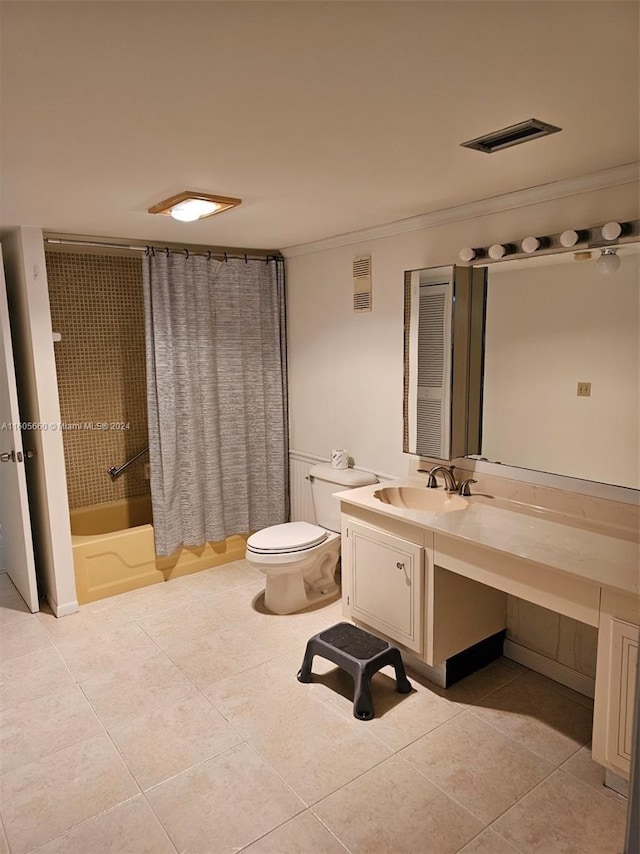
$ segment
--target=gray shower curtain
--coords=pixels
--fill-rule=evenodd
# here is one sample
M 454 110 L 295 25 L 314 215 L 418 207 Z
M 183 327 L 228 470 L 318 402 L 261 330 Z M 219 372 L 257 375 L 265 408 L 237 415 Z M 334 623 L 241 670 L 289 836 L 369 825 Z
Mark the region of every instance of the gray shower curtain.
M 283 261 L 231 259 L 220 261 L 200 255 L 180 254 L 155 250 L 143 260 L 151 489 L 157 555 L 168 556 L 183 546 L 197 546 L 288 520 L 288 455 L 286 358 Z

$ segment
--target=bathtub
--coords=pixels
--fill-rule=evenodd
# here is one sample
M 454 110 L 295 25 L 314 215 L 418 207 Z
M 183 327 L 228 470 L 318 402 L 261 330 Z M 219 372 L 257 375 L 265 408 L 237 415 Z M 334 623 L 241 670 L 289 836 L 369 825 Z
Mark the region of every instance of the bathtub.
M 247 535 L 234 535 L 221 542 L 207 543 L 202 547 L 184 548 L 169 557 L 158 558 L 155 553 L 150 496 L 142 496 L 70 510 L 74 567 L 78 602 L 83 604 L 174 578 L 244 558 Z

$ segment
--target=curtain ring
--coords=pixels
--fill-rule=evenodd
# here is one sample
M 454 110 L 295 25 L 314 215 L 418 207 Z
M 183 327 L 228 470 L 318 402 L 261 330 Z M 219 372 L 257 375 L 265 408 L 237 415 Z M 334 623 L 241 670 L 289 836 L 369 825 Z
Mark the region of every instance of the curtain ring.
M 170 254 L 170 251 L 168 247 L 166 245 L 165 247 L 166 257 L 168 258 Z
M 185 255 L 185 259 L 189 259 L 189 251 L 186 247 L 184 250 Z
M 154 257 L 155 257 L 155 247 L 153 246 L 150 247 L 151 251 L 151 256 Z
M 245 263 L 248 263 L 247 255 L 245 252 L 244 257 Z
M 224 261 L 227 262 L 228 260 L 227 254 L 228 253 L 224 252 Z
M 149 257 L 150 253 L 150 248 L 147 244 L 147 246 L 145 246 L 145 256 L 148 257 Z
M 208 250 L 207 255 L 207 260 L 210 261 L 211 259 L 211 252 L 212 251 Z

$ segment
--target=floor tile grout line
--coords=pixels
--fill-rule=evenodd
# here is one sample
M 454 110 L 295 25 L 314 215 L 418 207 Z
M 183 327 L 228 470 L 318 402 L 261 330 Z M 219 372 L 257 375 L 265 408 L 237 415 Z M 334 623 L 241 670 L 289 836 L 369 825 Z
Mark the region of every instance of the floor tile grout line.
M 349 854 L 353 854 L 352 849 L 350 849 L 344 841 L 338 837 L 336 833 L 323 821 L 323 819 L 314 812 L 312 807 L 309 807 L 309 812 L 313 815 L 316 820 L 320 822 L 325 829 L 334 837 L 341 846 L 345 848 L 346 852 Z
M 177 843 L 170 834 L 168 827 L 154 808 L 153 805 L 147 797 L 145 791 L 143 791 L 142 796 L 145 802 L 158 822 L 163 831 L 177 854 L 183 854 L 178 847 Z
M 515 738 L 510 734 L 502 730 L 491 721 L 485 720 L 482 716 L 477 714 L 471 707 L 466 710 L 473 715 L 475 719 L 486 725 L 499 734 L 508 739 L 512 743 L 525 750 L 530 754 L 535 757 L 543 760 L 558 769 L 562 764 L 571 758 L 588 743 L 580 744 L 559 764 L 542 755 Z
M 141 796 L 141 791 L 134 795 L 96 814 L 73 825 L 69 828 L 61 833 L 43 842 L 38 843 L 35 847 L 27 850 L 23 854 L 32 854 L 41 848 L 65 837 L 75 830 L 93 821 L 98 818 L 111 812 Z

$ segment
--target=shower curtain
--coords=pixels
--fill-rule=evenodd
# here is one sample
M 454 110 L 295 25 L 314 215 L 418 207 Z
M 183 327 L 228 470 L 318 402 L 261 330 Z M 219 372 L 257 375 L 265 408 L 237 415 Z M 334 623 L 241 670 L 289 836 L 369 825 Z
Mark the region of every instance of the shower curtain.
M 220 261 L 204 256 L 155 251 L 149 252 L 143 262 L 151 490 L 157 555 L 168 556 L 183 546 L 197 546 L 286 521 L 289 512 L 286 353 L 284 305 L 284 272 L 282 259 L 257 260 L 231 259 Z

